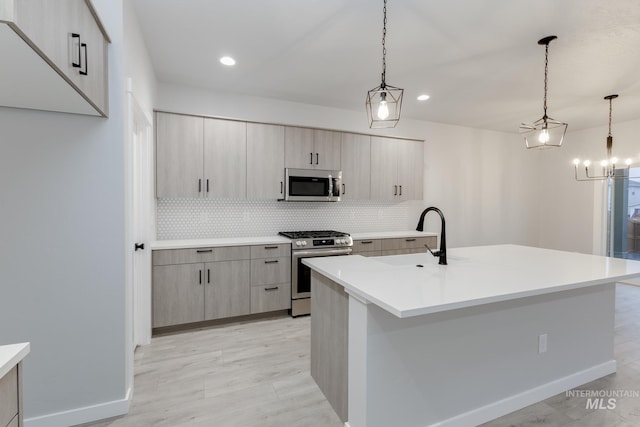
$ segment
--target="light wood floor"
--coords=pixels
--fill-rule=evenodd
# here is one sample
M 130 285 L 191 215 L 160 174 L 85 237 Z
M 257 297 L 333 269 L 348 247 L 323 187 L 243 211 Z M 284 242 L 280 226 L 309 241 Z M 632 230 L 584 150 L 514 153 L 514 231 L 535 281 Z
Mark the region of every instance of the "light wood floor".
M 282 317 L 273 319 L 229 325 L 153 338 L 151 344 L 136 350 L 135 390 L 129 414 L 123 417 L 90 424 L 94 427 L 141 426 L 284 427 L 342 427 L 341 423 L 309 374 L 309 317 L 293 319 Z M 487 427 L 517 427 L 540 426 L 573 427 L 640 427 L 640 398 L 619 398 L 615 410 L 599 409 L 586 409 L 586 398 L 569 398 L 563 393 L 483 425 Z M 618 372 L 577 388 L 583 390 L 628 390 L 640 392 L 640 287 L 617 285 L 615 353 L 618 364 Z M 590 313 L 573 313 L 586 316 Z

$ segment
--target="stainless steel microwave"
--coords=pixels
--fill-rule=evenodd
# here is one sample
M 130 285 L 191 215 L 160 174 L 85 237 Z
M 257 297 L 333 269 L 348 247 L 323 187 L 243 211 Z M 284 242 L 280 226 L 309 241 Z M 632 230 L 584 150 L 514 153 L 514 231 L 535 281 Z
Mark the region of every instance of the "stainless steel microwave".
M 342 172 L 338 171 L 307 169 L 300 169 L 286 168 L 284 182 L 284 201 L 324 201 L 335 202 L 341 200 L 342 188 Z

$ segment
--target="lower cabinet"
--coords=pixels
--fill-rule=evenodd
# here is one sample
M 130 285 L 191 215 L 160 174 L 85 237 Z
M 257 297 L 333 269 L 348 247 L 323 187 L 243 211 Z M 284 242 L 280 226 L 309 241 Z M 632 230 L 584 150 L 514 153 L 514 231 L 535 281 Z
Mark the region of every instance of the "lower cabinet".
M 0 379 L 0 426 L 5 427 L 5 426 L 16 427 L 21 424 L 20 397 L 20 384 L 19 365 L 17 365 Z
M 376 239 L 354 240 L 353 250 L 352 255 L 360 255 L 368 257 L 420 253 L 427 252 L 426 243 L 432 250 L 436 250 L 437 238 L 434 236 L 427 237 L 416 237 L 396 238 Z
M 153 320 L 152 324 L 154 328 L 196 322 L 204 320 L 204 295 L 205 289 L 202 283 L 202 271 L 205 264 L 179 264 L 175 265 L 153 266 L 152 279 L 153 296 L 152 300 L 153 310 Z
M 204 295 L 204 320 L 210 320 L 245 315 L 251 312 L 249 289 L 250 277 L 249 270 L 250 264 L 250 260 L 239 260 L 235 261 L 225 261 L 205 264 L 204 268 L 206 271 L 206 281 Z
M 153 251 L 152 293 L 153 315 L 152 327 L 157 328 L 246 315 L 256 313 L 289 309 L 291 302 L 291 284 L 290 245 L 247 246 L 164 250 Z

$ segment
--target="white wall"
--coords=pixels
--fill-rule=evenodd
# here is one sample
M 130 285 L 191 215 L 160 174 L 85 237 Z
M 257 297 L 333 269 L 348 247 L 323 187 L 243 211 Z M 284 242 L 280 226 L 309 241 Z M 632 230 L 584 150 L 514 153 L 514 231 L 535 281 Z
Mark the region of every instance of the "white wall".
M 98 404 L 108 404 L 98 410 L 106 417 L 125 408 L 124 268 L 123 163 L 122 0 L 93 0 L 113 42 L 109 47 L 110 99 L 110 118 L 104 118 L 6 108 L 0 109 L 0 241 L 0 344 L 31 341 L 31 352 L 24 361 L 24 408 L 27 425 L 67 425 L 90 420 L 95 412 L 83 408 Z
M 272 123 L 288 124 L 420 139 L 425 139 L 425 196 L 423 206 L 408 205 L 409 227 L 415 227 L 421 208 L 431 205 L 439 206 L 446 215 L 448 245 L 452 247 L 492 243 L 536 244 L 537 240 L 535 227 L 530 226 L 537 203 L 537 193 L 534 187 L 528 184 L 535 169 L 535 160 L 527 154 L 518 135 L 481 130 L 406 119 L 402 119 L 396 129 L 369 130 L 365 111 L 350 111 L 255 97 L 208 91 L 196 88 L 159 83 L 156 110 L 214 116 Z M 434 231 L 440 230 L 436 215 L 428 218 L 426 229 Z
M 125 78 L 131 78 L 132 82 L 132 90 L 136 99 L 143 111 L 147 114 L 150 121 L 152 122 L 152 113 L 155 103 L 157 87 L 157 81 L 148 51 L 140 29 L 139 23 L 131 0 L 124 3 L 124 38 L 125 42 L 124 57 L 124 66 Z
M 606 147 L 607 125 L 584 130 L 568 132 L 561 148 L 536 153 L 540 162 L 539 179 L 539 196 L 540 204 L 538 212 L 540 232 L 539 243 L 541 247 L 589 253 L 603 254 L 602 250 L 605 228 L 601 214 L 604 208 L 604 185 L 603 181 L 587 182 L 575 182 L 572 160 L 576 158 L 584 159 L 589 158 L 597 163 L 606 157 Z M 622 159 L 630 157 L 640 160 L 640 146 L 637 142 L 637 137 L 640 132 L 640 119 L 622 123 L 613 123 L 612 132 L 614 139 L 613 154 Z

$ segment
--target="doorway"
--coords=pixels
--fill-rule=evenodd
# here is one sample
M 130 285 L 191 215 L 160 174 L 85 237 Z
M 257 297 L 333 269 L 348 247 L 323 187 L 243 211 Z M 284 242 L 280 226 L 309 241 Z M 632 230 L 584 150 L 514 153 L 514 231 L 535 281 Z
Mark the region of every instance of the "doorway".
M 616 174 L 624 174 L 626 179 L 613 180 L 611 191 L 612 195 L 609 206 L 609 255 L 618 258 L 634 260 L 640 260 L 640 168 L 632 168 L 628 170 L 617 170 Z M 622 282 L 629 284 L 640 286 L 640 279 L 633 279 Z

